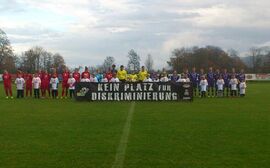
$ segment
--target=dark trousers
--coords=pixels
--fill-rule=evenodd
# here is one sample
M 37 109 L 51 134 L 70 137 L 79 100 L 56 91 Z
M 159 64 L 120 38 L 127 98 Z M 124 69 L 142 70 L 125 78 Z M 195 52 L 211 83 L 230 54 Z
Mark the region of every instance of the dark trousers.
M 75 92 L 74 93 L 74 89 L 69 89 L 69 94 L 71 99 L 73 97 Z
M 17 98 L 24 98 L 24 90 L 17 90 Z
M 231 96 L 236 96 L 237 95 L 237 91 L 235 90 L 231 90 Z
M 34 89 L 34 97 L 39 99 L 40 97 L 40 89 Z
M 205 91 L 201 91 L 201 97 L 206 97 L 206 92 Z
M 55 99 L 58 95 L 58 90 L 52 90 L 52 98 L 54 98 Z

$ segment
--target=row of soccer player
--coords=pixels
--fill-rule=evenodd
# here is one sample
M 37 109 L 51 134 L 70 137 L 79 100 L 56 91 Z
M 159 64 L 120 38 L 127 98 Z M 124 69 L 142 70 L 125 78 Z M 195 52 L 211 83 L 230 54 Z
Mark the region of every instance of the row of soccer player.
M 203 69 L 200 70 L 200 73 L 196 73 L 196 69 L 194 67 L 190 73 L 186 70 L 180 77 L 176 71 L 174 71 L 173 75 L 169 77 L 165 70 L 161 73 L 152 73 L 150 76 L 143 66 L 137 75 L 136 73 L 128 74 L 124 67 L 125 66 L 120 66 L 120 70 L 116 70 L 115 65 L 113 65 L 111 69 L 103 75 L 99 73 L 91 74 L 86 66 L 84 73 L 80 74 L 76 69 L 72 74 L 66 68 L 61 75 L 62 81 L 62 97 L 67 97 L 68 91 L 70 88 L 72 96 L 72 91 L 75 85 L 74 83 L 77 82 L 123 82 L 127 81 L 132 82 L 166 82 L 170 81 L 177 82 L 192 82 L 194 87 L 194 91 L 196 95 L 197 87 L 199 91 L 200 89 L 199 85 L 202 77 L 206 78 L 208 82 L 208 87 L 212 92 L 212 97 L 214 94 L 214 88 L 217 88 L 216 83 L 217 79 L 221 76 L 224 81 L 225 88 L 229 88 L 229 81 L 233 75 L 238 78 L 239 82 L 243 81 L 245 78 L 245 76 L 242 69 L 238 75 L 233 68 L 231 74 L 227 73 L 226 68 L 222 74 L 217 69 L 215 74 L 210 66 L 208 73 L 205 74 Z M 42 96 L 45 96 L 47 91 L 50 95 L 50 89 L 55 90 L 57 89 L 52 86 L 58 87 L 59 80 L 56 72 L 54 71 L 51 75 L 44 71 L 45 72 L 38 71 L 34 76 L 40 80 L 40 84 L 34 84 L 39 81 L 34 79 L 32 74 L 25 74 L 21 72 L 18 72 L 17 77 L 19 78 L 16 83 L 19 85 L 21 84 L 26 85 L 26 97 L 28 94 L 32 95 L 33 86 L 35 90 L 39 86 L 41 89 Z M 11 75 L 6 71 L 4 71 L 3 78 L 7 99 L 9 94 L 12 98 L 11 83 Z M 19 97 L 23 96 L 21 91 L 19 91 Z M 39 93 L 37 93 L 37 97 L 39 97 Z M 210 92 L 207 93 L 210 94 Z

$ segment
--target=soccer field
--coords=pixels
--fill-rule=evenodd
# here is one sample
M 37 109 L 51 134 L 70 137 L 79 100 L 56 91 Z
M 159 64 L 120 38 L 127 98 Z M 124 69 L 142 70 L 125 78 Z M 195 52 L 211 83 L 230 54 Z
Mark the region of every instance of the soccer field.
M 270 164 L 270 83 L 248 83 L 247 94 L 246 98 L 209 98 L 203 99 L 195 98 L 194 102 L 105 102 L 78 102 L 68 99 L 61 100 L 41 99 L 5 100 L 2 83 L 0 87 L 0 168 L 89 168 L 93 167 L 102 168 L 120 167 L 127 168 L 196 168 L 200 167 L 207 168 L 267 168 Z

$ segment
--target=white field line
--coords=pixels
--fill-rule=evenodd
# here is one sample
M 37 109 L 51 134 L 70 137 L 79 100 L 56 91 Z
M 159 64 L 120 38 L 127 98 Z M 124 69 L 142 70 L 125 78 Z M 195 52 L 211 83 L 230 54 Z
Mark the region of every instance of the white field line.
M 135 106 L 135 102 L 132 102 L 130 108 L 128 112 L 128 114 L 125 125 L 124 126 L 121 138 L 119 144 L 119 145 L 116 152 L 115 159 L 114 164 L 113 162 L 112 168 L 122 168 L 124 163 L 126 151 L 129 135 L 131 124 L 131 123 L 133 116 Z

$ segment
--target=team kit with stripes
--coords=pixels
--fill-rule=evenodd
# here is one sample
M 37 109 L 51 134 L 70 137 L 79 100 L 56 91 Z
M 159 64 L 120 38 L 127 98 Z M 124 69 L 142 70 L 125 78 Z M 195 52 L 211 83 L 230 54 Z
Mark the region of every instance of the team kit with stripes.
M 149 73 L 143 65 L 139 72 L 132 71 L 129 75 L 122 64 L 117 71 L 114 64 L 107 72 L 103 73 L 95 72 L 97 73 L 91 73 L 86 66 L 84 72 L 80 73 L 76 68 L 74 72 L 70 72 L 66 67 L 61 74 L 56 73 L 56 69 L 50 74 L 46 71 L 39 71 L 34 74 L 28 73 L 23 73 L 22 71 L 18 71 L 15 81 L 12 81 L 12 77 L 6 69 L 2 75 L 6 99 L 13 99 L 12 85 L 15 84 L 17 91 L 16 98 L 33 97 L 38 99 L 41 98 L 50 97 L 54 99 L 72 98 L 75 96 L 75 87 L 77 82 L 93 82 L 97 83 L 104 82 L 175 82 L 191 83 L 193 87 L 193 96 L 202 98 L 207 97 L 244 97 L 247 88 L 244 71 L 242 68 L 238 74 L 233 67 L 230 73 L 225 68 L 221 72 L 218 68 L 214 71 L 211 66 L 206 73 L 204 69 L 200 69 L 198 73 L 194 67 L 190 72 L 187 68 L 182 74 L 178 74 L 176 70 L 170 75 L 164 70 L 160 73 L 155 73 L 157 72 Z M 60 83 L 62 87 L 60 96 L 58 91 Z

